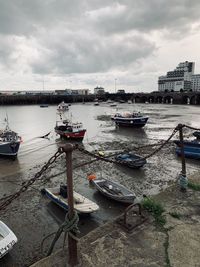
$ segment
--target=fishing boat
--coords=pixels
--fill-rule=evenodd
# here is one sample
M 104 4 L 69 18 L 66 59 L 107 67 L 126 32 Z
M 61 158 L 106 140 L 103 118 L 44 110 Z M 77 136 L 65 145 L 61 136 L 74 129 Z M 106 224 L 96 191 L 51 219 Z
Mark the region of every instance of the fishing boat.
M 136 197 L 136 196 L 133 192 L 129 190 L 125 187 L 118 183 L 108 180 L 104 178 L 98 179 L 96 179 L 96 176 L 89 176 L 88 178 L 98 191 L 107 197 L 116 201 L 126 203 L 133 203 Z
M 126 153 L 118 155 L 115 158 L 118 163 L 123 164 L 131 168 L 137 169 L 143 167 L 146 163 L 146 159 L 145 159 L 142 157 L 138 155 L 131 153 Z
M 112 116 L 111 115 L 111 120 L 113 120 L 117 126 L 134 127 L 144 127 L 148 120 L 148 118 L 147 116 L 143 116 L 140 112 L 127 112 L 121 113 L 117 112 L 117 113 Z
M 50 188 L 46 188 L 42 189 L 42 193 L 46 195 L 49 199 L 59 206 L 65 210 L 68 210 L 67 188 L 67 186 L 62 184 L 61 184 L 60 187 Z M 78 193 L 74 191 L 73 190 L 74 204 L 74 209 L 80 214 L 88 214 L 96 211 L 100 208 L 99 207 L 98 205 L 87 198 Z
M 200 159 L 200 133 L 199 131 L 195 131 L 192 135 L 196 137 L 196 139 L 190 141 L 190 140 L 185 141 L 183 142 L 184 154 L 186 158 L 199 159 Z M 176 153 L 179 157 L 181 154 L 181 144 L 180 140 L 176 140 L 173 142 L 177 145 L 176 149 Z
M 80 122 L 73 122 L 72 119 L 72 114 L 70 120 L 68 115 L 68 117 L 66 117 L 64 113 L 58 113 L 59 115 L 59 119 L 60 120 L 56 121 L 55 132 L 62 138 L 68 139 L 69 140 L 82 141 L 85 135 L 86 131 L 87 130 L 83 128 L 83 124 Z
M 60 112 L 68 111 L 69 109 L 69 105 L 63 101 L 58 105 L 57 110 Z
M 62 137 L 66 139 L 71 140 L 82 141 L 85 135 L 86 131 L 87 130 L 83 128 L 83 124 L 79 122 L 73 123 L 72 121 L 66 120 L 60 120 L 62 121 L 57 121 L 56 124 L 55 128 L 54 128 L 56 133 L 62 138 Z
M 41 104 L 40 107 L 43 108 L 47 108 L 48 106 L 48 104 Z
M 9 252 L 17 242 L 18 241 L 17 238 L 10 228 L 4 223 L 1 220 L 0 222 L 0 258 L 1 258 Z
M 128 104 L 132 104 L 132 101 L 130 100 L 128 100 Z
M 8 118 L 5 119 L 6 125 L 6 126 L 4 130 L 0 130 L 0 155 L 3 156 L 9 156 L 14 158 L 17 156 L 21 141 L 21 137 L 15 132 L 10 129 L 9 126 L 8 122 Z

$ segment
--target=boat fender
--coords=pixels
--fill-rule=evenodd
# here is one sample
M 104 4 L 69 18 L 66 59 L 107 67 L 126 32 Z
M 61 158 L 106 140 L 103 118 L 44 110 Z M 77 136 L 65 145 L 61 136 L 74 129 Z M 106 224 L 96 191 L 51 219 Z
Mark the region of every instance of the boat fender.
M 96 175 L 95 174 L 91 174 L 87 176 L 87 177 L 90 182 L 95 179 L 96 179 Z

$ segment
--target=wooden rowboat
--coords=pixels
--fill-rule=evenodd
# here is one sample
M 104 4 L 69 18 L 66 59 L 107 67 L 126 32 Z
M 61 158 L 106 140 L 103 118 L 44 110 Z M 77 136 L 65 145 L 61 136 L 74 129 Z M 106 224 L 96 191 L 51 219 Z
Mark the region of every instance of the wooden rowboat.
M 99 179 L 92 179 L 91 181 L 99 192 L 100 192 L 107 197 L 114 200 L 125 203 L 133 203 L 135 198 L 136 198 L 136 195 L 125 187 L 120 184 L 117 183 L 103 178 Z
M 74 191 L 73 193 L 74 199 L 74 208 L 79 214 L 84 213 L 88 214 L 96 211 L 99 209 L 99 206 L 95 203 L 78 193 Z M 43 193 L 52 201 L 56 204 L 63 208 L 63 209 L 68 210 L 68 203 L 66 190 L 63 194 L 63 189 L 61 192 L 61 187 L 56 187 L 54 188 L 46 188 L 42 189 L 42 193 Z

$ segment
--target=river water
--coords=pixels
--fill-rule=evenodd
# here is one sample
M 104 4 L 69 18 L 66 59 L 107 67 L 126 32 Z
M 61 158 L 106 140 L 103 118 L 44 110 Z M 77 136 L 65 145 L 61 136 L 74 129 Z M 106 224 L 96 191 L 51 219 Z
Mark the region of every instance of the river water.
M 200 110 L 198 106 L 182 105 L 152 104 L 118 104 L 117 111 L 139 111 L 149 116 L 149 121 L 143 129 L 118 129 L 110 120 L 110 115 L 117 110 L 102 102 L 98 107 L 89 102 L 88 104 L 73 104 L 65 115 L 76 121 L 82 122 L 87 131 L 83 144 L 89 151 L 100 150 L 109 153 L 113 153 L 128 148 L 151 144 L 166 140 L 178 123 L 183 123 L 195 127 L 200 127 Z M 108 200 L 95 191 L 88 183 L 87 174 L 95 172 L 98 177 L 103 176 L 118 181 L 132 190 L 139 196 L 143 194 L 155 194 L 169 185 L 176 180 L 181 169 L 181 161 L 175 154 L 175 147 L 171 143 L 160 152 L 148 160 L 146 165 L 141 170 L 133 170 L 117 166 L 113 164 L 102 162 L 97 162 L 74 171 L 74 189 L 99 204 L 100 209 L 97 213 L 90 216 L 81 218 L 79 224 L 81 236 L 105 222 L 114 218 L 124 210 L 124 206 Z M 56 152 L 61 141 L 54 131 L 55 122 L 58 118 L 55 104 L 44 109 L 34 105 L 30 106 L 0 106 L 0 128 L 2 128 L 5 116 L 8 115 L 10 128 L 15 131 L 21 136 L 23 141 L 20 148 L 17 160 L 14 161 L 6 158 L 0 158 L 0 197 L 15 192 L 23 181 L 33 177 L 45 162 Z M 41 189 L 41 184 L 38 184 L 9 206 L 1 218 L 11 227 L 18 237 L 19 241 L 14 249 L 0 261 L 0 266 L 27 266 L 44 255 L 40 251 L 40 242 L 44 236 L 56 230 L 58 226 L 64 219 L 65 213 L 42 196 L 37 190 Z M 46 177 L 53 175 L 64 170 L 64 158 L 55 164 L 53 168 L 47 172 Z M 199 161 L 187 160 L 187 175 L 199 170 Z M 52 186 L 57 185 L 66 178 L 64 174 L 53 178 L 47 185 Z M 75 164 L 92 159 L 76 153 L 73 159 Z M 153 147 L 139 151 L 142 156 L 152 152 Z M 185 137 L 191 138 L 191 131 L 185 131 Z M 39 138 L 50 132 L 48 139 Z M 63 242 L 59 241 L 57 247 L 61 246 Z

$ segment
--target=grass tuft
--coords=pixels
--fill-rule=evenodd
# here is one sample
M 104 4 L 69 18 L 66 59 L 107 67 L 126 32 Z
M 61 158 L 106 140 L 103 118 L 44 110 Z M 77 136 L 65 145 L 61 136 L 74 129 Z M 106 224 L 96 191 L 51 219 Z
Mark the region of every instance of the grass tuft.
M 142 207 L 146 210 L 150 212 L 151 212 L 154 217 L 155 220 L 158 225 L 163 226 L 166 222 L 166 221 L 165 217 L 161 214 L 165 211 L 162 205 L 151 198 L 145 198 L 142 202 Z
M 188 182 L 188 188 L 192 189 L 196 191 L 200 191 L 200 184 L 196 184 L 192 182 Z

